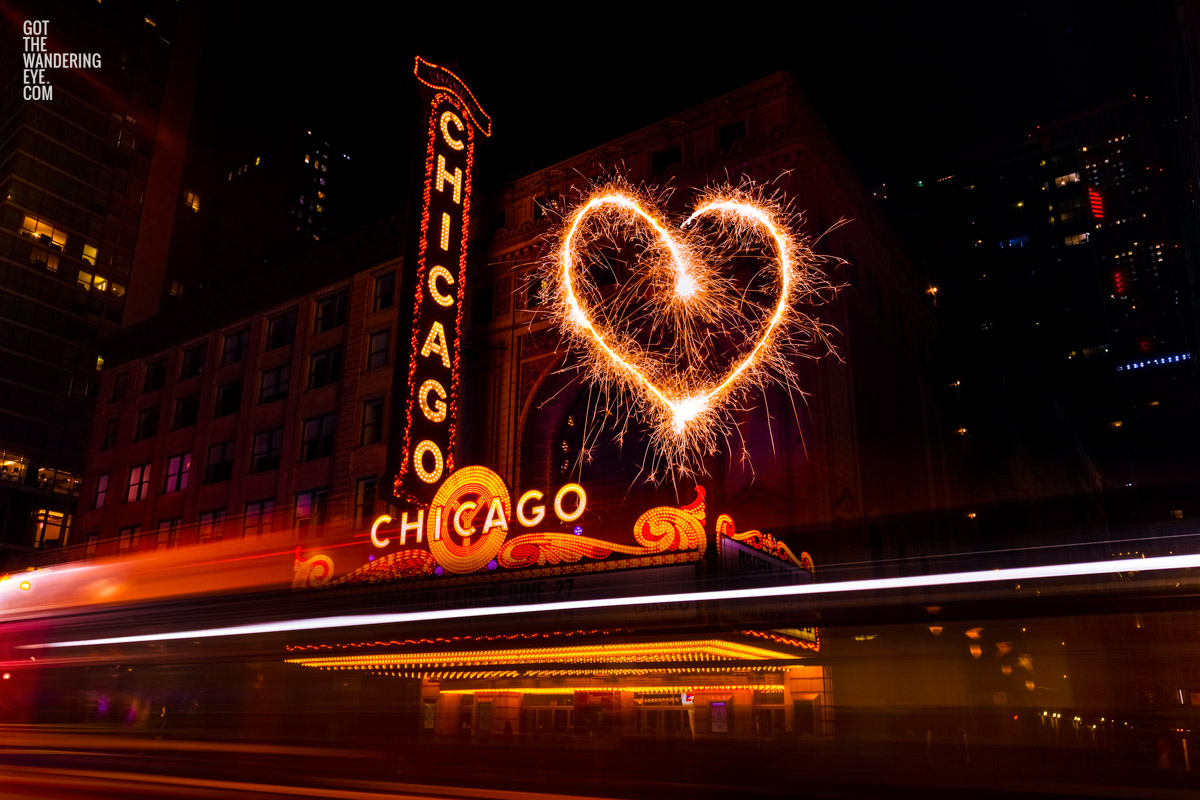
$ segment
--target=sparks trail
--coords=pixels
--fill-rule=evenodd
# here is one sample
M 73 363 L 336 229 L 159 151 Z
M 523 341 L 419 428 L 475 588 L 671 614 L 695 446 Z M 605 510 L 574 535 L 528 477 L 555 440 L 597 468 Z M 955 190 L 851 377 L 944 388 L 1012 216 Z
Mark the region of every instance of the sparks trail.
M 751 389 L 776 382 L 797 393 L 796 358 L 819 358 L 834 351 L 829 329 L 799 307 L 826 303 L 835 290 L 820 267 L 831 258 L 813 254 L 808 239 L 795 234 L 800 216 L 787 210 L 777 194 L 769 198 L 761 188 L 716 187 L 700 194 L 692 213 L 677 225 L 655 209 L 666 200 L 665 194 L 640 191 L 619 179 L 597 187 L 563 217 L 560 233 L 541 273 L 548 308 L 609 409 L 627 408 L 616 436 L 621 437 L 631 417 L 645 423 L 651 432 L 655 461 L 647 472 L 664 478 L 701 472 L 704 457 L 717 452 L 718 442 L 729 437 L 735 411 L 748 402 Z

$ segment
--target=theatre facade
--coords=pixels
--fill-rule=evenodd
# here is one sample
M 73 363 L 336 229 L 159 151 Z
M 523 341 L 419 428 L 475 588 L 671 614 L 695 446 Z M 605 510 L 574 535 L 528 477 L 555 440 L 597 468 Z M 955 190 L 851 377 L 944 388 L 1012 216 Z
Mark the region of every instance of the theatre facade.
M 108 342 L 77 522 L 65 545 L 36 554 L 39 565 L 82 559 L 119 561 L 182 549 L 286 553 L 271 578 L 303 598 L 328 597 L 371 609 L 445 611 L 456 618 L 452 628 L 299 635 L 282 656 L 284 670 L 317 687 L 352 675 L 388 678 L 419 707 L 418 731 L 485 736 L 697 737 L 833 734 L 835 705 L 816 618 L 803 603 L 765 617 L 720 604 L 673 600 L 650 604 L 629 599 L 717 588 L 814 581 L 816 562 L 890 558 L 939 536 L 927 509 L 950 507 L 945 437 L 924 363 L 935 327 L 920 278 L 790 76 L 777 74 L 483 195 L 470 187 L 475 153 L 484 158 L 492 124 L 465 87 L 426 65 L 417 74 L 428 86 L 428 144 L 416 220 L 389 219 L 328 243 L 269 277 L 221 289 L 223 298 L 122 332 Z M 647 475 L 647 435 L 633 420 L 618 433 L 596 418 L 621 411 L 601 407 L 540 307 L 544 262 L 555 222 L 585 187 L 618 171 L 630 181 L 678 186 L 666 212 L 684 209 L 689 189 L 738 175 L 774 185 L 805 218 L 803 233 L 815 237 L 843 218 L 855 221 L 823 237 L 819 250 L 847 261 L 829 276 L 842 287 L 833 303 L 814 311 L 837 331 L 838 358 L 796 359 L 800 395 L 772 387 L 736 418 L 736 437 L 693 478 Z M 533 616 L 527 626 L 482 612 L 464 623 L 458 611 L 512 604 L 568 604 Z

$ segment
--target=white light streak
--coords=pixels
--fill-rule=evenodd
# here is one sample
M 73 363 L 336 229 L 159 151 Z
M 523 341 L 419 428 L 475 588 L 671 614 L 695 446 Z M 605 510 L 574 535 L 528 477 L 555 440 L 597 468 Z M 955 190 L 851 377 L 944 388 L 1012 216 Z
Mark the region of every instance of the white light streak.
M 502 606 L 321 617 L 192 630 L 23 645 L 20 649 L 36 649 L 168 641 L 296 631 L 307 631 L 495 616 L 509 616 L 529 613 L 614 608 L 650 604 L 793 597 L 878 590 L 957 586 L 987 583 L 1101 575 L 1123 572 L 1149 572 L 1200 567 L 1200 554 L 1104 561 L 848 581 L 818 584 L 747 588 Z

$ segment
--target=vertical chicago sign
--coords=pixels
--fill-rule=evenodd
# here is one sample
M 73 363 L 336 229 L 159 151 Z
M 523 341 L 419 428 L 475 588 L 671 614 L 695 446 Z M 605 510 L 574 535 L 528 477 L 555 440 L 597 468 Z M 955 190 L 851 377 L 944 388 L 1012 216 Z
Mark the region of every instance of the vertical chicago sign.
M 405 297 L 411 297 L 414 304 L 407 373 L 397 374 L 397 398 L 402 397 L 406 409 L 402 435 L 391 437 L 402 449 L 395 456 L 394 494 L 401 500 L 427 508 L 439 483 L 454 469 L 460 360 L 459 346 L 467 270 L 466 256 L 472 171 L 476 131 L 490 137 L 492 123 L 466 86 L 454 73 L 417 57 L 415 71 L 417 79 L 432 90 L 428 114 L 424 174 L 416 248 L 408 247 L 408 256 L 415 256 L 415 267 L 405 267 Z

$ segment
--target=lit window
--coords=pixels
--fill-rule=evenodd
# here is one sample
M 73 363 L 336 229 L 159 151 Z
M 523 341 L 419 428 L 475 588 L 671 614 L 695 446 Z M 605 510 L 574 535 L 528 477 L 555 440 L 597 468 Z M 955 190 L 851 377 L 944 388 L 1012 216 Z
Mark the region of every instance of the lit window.
M 170 281 L 168 292 L 171 297 L 179 297 L 183 296 L 185 287 L 181 282 L 174 280 Z
M 49 223 L 28 215 L 23 218 L 22 227 L 20 233 L 41 242 L 45 246 L 61 251 L 65 249 L 67 241 L 67 235 L 64 230 L 58 229 Z
M 42 508 L 37 511 L 37 527 L 34 546 L 39 547 L 46 543 L 53 543 L 57 545 L 65 545 L 67 530 L 71 516 L 59 511 Z
M 1083 243 L 1088 241 L 1090 237 L 1089 233 L 1085 232 L 1085 233 L 1065 237 L 1064 241 L 1067 246 L 1071 246 Z
M 126 502 L 132 502 L 144 499 L 148 491 L 151 471 L 151 465 L 149 463 L 131 467 L 127 487 L 127 495 Z
M 92 286 L 95 276 L 92 274 L 79 269 L 77 276 L 77 286 L 88 291 L 92 290 Z
M 111 292 L 114 296 L 119 297 L 123 297 L 126 292 L 126 287 L 123 285 L 115 282 L 111 284 Z
M 185 192 L 185 205 L 190 208 L 194 212 L 198 212 L 200 207 L 200 203 L 198 195 L 190 190 Z
M 102 509 L 105 505 L 108 487 L 108 482 L 109 478 L 108 474 L 103 474 L 98 476 L 93 503 L 93 509 Z
M 1060 176 L 1055 178 L 1055 185 L 1058 187 L 1062 187 L 1071 183 L 1080 182 L 1080 176 L 1078 172 L 1073 172 L 1066 175 Z
M 82 260 L 87 263 L 94 266 L 97 260 L 98 252 L 95 246 L 88 244 L 84 244 L 82 251 Z
M 169 458 L 168 464 L 165 488 L 165 493 L 171 493 L 187 489 L 191 458 L 191 453 L 187 453 Z

